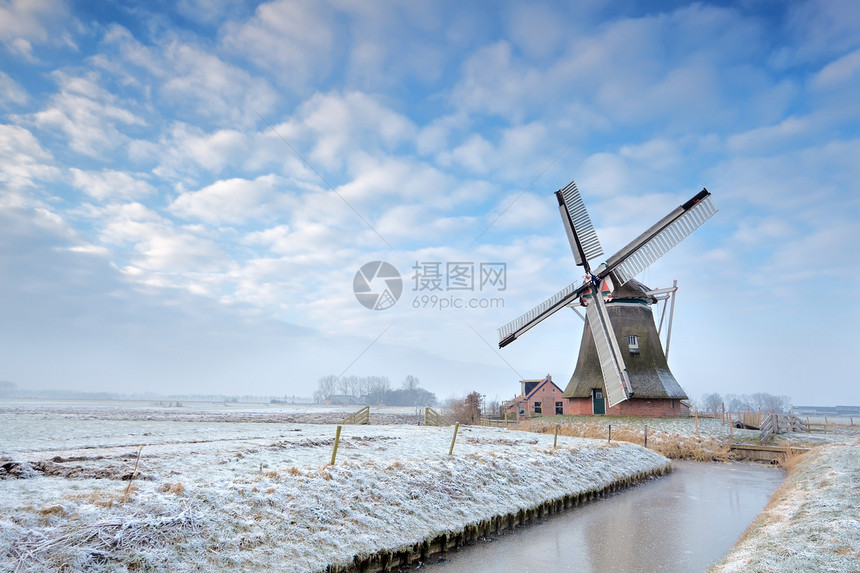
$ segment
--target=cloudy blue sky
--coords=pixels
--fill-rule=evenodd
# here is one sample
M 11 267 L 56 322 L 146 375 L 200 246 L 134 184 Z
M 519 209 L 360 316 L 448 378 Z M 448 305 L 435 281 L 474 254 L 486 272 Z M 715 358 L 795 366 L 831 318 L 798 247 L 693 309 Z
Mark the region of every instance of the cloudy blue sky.
M 491 397 L 511 398 L 521 377 L 570 378 L 583 324 L 570 310 L 559 313 L 501 351 L 494 330 L 578 278 L 552 192 L 576 179 L 607 254 L 611 254 L 671 209 L 707 186 L 721 212 L 638 278 L 654 288 L 680 281 L 669 364 L 689 395 L 766 392 L 791 396 L 795 404 L 860 404 L 856 371 L 860 224 L 860 4 L 844 1 L 647 2 L 594 0 L 578 2 L 317 1 L 231 2 L 223 0 L 129 1 L 0 0 L 0 377 L 23 388 L 311 396 L 318 378 L 327 374 L 386 375 L 395 386 L 409 373 L 442 398 L 475 389 Z M 353 295 L 355 274 L 368 261 L 388 261 L 403 275 L 403 293 L 392 308 L 368 311 Z M 480 268 L 503 262 L 505 281 L 481 280 Z M 443 300 L 493 308 L 438 308 Z

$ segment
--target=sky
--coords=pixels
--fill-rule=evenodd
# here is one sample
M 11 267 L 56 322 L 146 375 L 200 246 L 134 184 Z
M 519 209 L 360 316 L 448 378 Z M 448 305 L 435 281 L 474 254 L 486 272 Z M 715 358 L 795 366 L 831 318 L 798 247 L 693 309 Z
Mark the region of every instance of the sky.
M 575 179 L 607 257 L 704 187 L 711 191 L 719 213 L 637 278 L 654 289 L 679 283 L 668 364 L 692 399 L 707 393 L 788 395 L 794 404 L 860 404 L 855 365 L 860 228 L 860 6 L 852 1 L 648 2 L 593 0 L 579 2 L 319 1 L 229 2 L 225 0 L 129 1 L 0 0 L 0 378 L 23 388 L 139 393 L 311 396 L 322 376 L 387 376 L 395 388 L 409 374 L 442 399 L 475 390 L 491 398 L 513 398 L 521 379 L 551 375 L 563 388 L 573 371 L 584 323 L 566 308 L 501 350 L 495 330 L 582 276 L 571 255 L 553 192 Z

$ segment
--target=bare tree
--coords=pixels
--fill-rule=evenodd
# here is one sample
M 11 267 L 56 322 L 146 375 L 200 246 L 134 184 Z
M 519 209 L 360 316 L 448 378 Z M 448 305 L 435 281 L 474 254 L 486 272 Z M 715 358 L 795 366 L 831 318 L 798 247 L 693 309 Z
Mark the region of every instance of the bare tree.
M 328 375 L 318 379 L 318 388 L 314 393 L 314 398 L 317 403 L 321 403 L 335 393 L 338 379 L 336 375 Z
M 723 402 L 722 397 L 717 393 L 703 394 L 702 401 L 705 411 L 716 413 L 720 412 Z
M 497 395 L 493 399 L 485 401 L 484 416 L 502 416 L 502 405 Z
M 447 402 L 445 410 L 448 417 L 455 421 L 465 425 L 473 425 L 479 423 L 481 412 L 482 395 L 477 392 L 473 392 L 462 398 L 450 398 Z
M 384 404 L 386 392 L 390 389 L 390 383 L 388 378 L 383 376 L 369 376 L 367 379 L 367 387 L 366 394 L 368 397 L 370 402 L 377 404 Z
M 402 389 L 407 390 L 416 390 L 420 384 L 420 382 L 418 378 L 412 375 L 407 375 L 403 381 L 401 385 Z

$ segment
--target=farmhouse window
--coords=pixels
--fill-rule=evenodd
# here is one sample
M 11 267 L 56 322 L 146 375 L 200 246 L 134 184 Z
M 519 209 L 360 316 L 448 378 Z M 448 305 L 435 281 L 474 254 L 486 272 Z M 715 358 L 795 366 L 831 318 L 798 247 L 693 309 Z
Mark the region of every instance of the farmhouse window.
M 534 413 L 539 414 L 543 413 L 542 412 L 542 403 L 540 402 L 534 402 Z
M 563 402 L 559 401 L 555 402 L 555 411 L 556 415 L 562 415 L 563 413 Z

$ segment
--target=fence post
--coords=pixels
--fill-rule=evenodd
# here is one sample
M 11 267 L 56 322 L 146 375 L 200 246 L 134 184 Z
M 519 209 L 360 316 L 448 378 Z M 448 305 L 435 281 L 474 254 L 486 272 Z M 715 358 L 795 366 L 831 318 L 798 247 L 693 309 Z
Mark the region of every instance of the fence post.
M 611 430 L 612 426 L 610 423 L 608 426 L 608 443 L 611 443 Z
M 730 438 L 733 438 L 733 430 L 734 424 L 733 424 L 731 412 L 729 412 L 729 418 L 730 434 Z M 740 419 L 740 414 L 739 417 Z
M 342 429 L 342 426 L 338 425 L 337 428 L 332 455 L 330 465 L 335 465 L 336 456 Z
M 453 455 L 453 451 L 458 431 L 459 427 L 459 423 L 458 421 L 455 425 L 454 432 L 451 444 L 449 451 L 449 456 Z
M 696 434 L 699 435 L 699 431 L 698 414 L 697 410 L 694 410 L 695 424 Z
M 648 428 L 647 423 L 644 427 L 644 447 L 647 448 L 648 438 Z
M 722 411 L 722 425 L 725 425 L 726 419 L 726 411 L 724 401 L 721 405 Z

